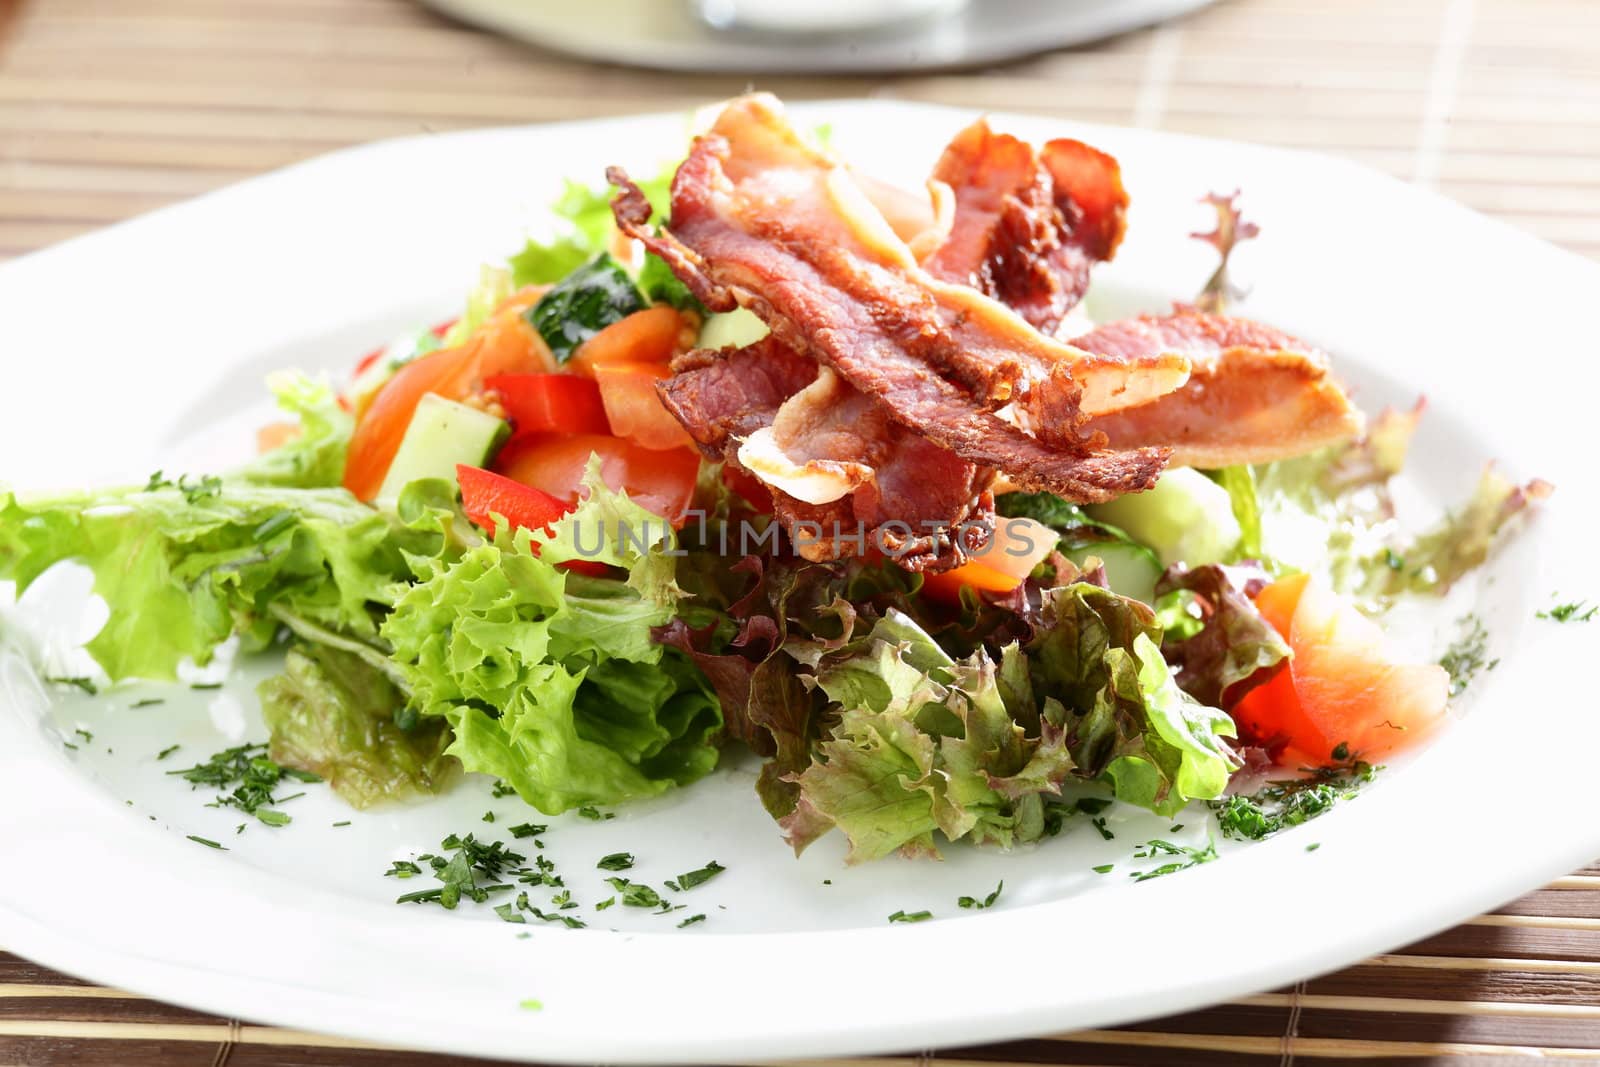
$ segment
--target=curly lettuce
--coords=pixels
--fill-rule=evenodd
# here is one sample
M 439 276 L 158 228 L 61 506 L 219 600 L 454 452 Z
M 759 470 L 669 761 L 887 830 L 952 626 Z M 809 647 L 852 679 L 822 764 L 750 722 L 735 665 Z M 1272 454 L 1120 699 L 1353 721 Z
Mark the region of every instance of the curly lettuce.
M 446 720 L 455 736 L 448 750 L 468 770 L 492 773 L 511 785 L 525 801 L 547 813 L 650 796 L 700 778 L 715 767 L 723 719 L 714 692 L 689 660 L 650 639 L 652 630 L 669 622 L 681 593 L 674 582 L 673 532 L 662 520 L 605 487 L 591 463 L 585 501 L 547 534 L 501 530 L 494 540 L 450 560 L 427 560 L 416 584 L 406 589 L 381 627 L 418 715 Z M 626 579 L 575 574 L 558 564 L 583 558 L 627 570 Z
M 364 809 L 383 802 L 430 795 L 439 792 L 459 768 L 456 760 L 445 753 L 452 738 L 444 720 L 431 719 L 402 724 L 395 714 L 406 705 L 406 695 L 381 669 L 357 655 L 327 646 L 300 644 L 287 652 L 284 672 L 262 682 L 258 689 L 263 717 L 270 731 L 270 756 L 277 764 L 318 775 L 352 806 Z
M 342 484 L 349 443 L 354 426 L 354 419 L 340 404 L 326 377 L 312 378 L 298 372 L 282 372 L 269 376 L 268 385 L 282 410 L 298 419 L 299 432 L 285 444 L 264 453 L 232 474 L 229 479 L 256 485 L 292 488 L 336 488 Z
M 267 647 L 282 626 L 360 644 L 377 638 L 379 618 L 412 572 L 413 561 L 449 554 L 462 538 L 450 489 L 442 483 L 415 482 L 400 499 L 396 515 L 374 511 L 342 489 L 295 489 L 244 484 L 212 478 L 172 483 L 155 476 L 149 486 L 25 498 L 0 490 L 0 580 L 15 580 L 18 596 L 46 569 L 71 559 L 93 572 L 93 590 L 110 608 L 107 623 L 85 647 L 111 679 L 137 677 L 169 681 L 185 659 L 204 665 L 220 643 L 237 634 L 246 652 Z

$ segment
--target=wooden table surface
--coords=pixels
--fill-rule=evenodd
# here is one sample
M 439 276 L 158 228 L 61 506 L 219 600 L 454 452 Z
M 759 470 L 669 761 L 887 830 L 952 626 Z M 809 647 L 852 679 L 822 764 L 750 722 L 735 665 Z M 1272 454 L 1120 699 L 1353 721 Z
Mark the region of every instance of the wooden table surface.
M 421 132 L 689 107 L 757 85 L 793 98 L 881 95 L 1152 127 L 1314 149 L 1348 157 L 1442 192 L 1584 255 L 1600 258 L 1600 2 L 1580 0 L 1232 0 L 1166 26 L 987 70 L 904 77 L 770 78 L 720 74 L 670 75 L 591 65 L 492 37 L 444 20 L 405 0 L 0 0 L 0 258 L 11 257 L 271 168 L 354 143 Z M 1255 1064 L 1446 1061 L 1455 1064 L 1532 1056 L 1600 1064 L 1600 868 L 1590 868 L 1447 933 L 1330 976 L 1191 1014 L 1120 1028 L 991 1046 L 863 1060 L 872 1064 Z M 0 952 L 0 1065 L 69 1063 L 270 1065 L 365 1064 L 442 1067 L 450 1059 L 382 1050 L 215 1017 L 84 984 Z

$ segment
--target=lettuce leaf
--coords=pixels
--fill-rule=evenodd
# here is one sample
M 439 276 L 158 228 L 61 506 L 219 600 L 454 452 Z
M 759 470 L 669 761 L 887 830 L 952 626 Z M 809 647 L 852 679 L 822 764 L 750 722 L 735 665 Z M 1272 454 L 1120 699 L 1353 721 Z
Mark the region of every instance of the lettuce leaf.
M 381 626 L 418 714 L 447 720 L 456 736 L 448 751 L 469 770 L 496 774 L 528 802 L 547 813 L 653 795 L 706 775 L 716 764 L 722 716 L 710 686 L 685 658 L 651 640 L 651 631 L 670 622 L 680 593 L 674 581 L 673 534 L 662 520 L 606 488 L 593 461 L 586 477 L 587 499 L 547 534 L 501 530 L 494 540 L 450 560 L 429 560 Z M 556 564 L 581 557 L 628 569 L 627 580 L 571 574 Z
M 112 489 L 21 500 L 0 490 L 0 579 L 14 579 L 19 596 L 46 568 L 73 559 L 92 570 L 95 591 L 110 607 L 108 622 L 86 647 L 110 678 L 172 679 L 184 658 L 205 664 L 218 644 L 237 633 L 246 652 L 267 647 L 282 626 L 293 624 L 309 634 L 340 634 L 359 642 L 377 638 L 377 615 L 394 600 L 397 584 L 409 578 L 414 562 L 454 552 L 463 534 L 453 505 L 453 490 L 443 483 L 414 482 L 402 496 L 395 516 L 374 511 L 343 490 L 264 487 L 210 479 L 172 484 L 153 477 L 152 487 Z
M 281 372 L 268 377 L 268 384 L 282 410 L 299 420 L 300 434 L 283 445 L 261 455 L 232 474 L 230 478 L 254 485 L 293 488 L 336 488 L 342 484 L 349 443 L 355 421 L 341 406 L 325 376 L 314 379 L 297 372 Z
M 396 722 L 395 713 L 406 704 L 406 695 L 378 668 L 356 655 L 327 646 L 299 645 L 288 650 L 284 672 L 262 682 L 258 689 L 264 719 L 270 731 L 270 756 L 277 764 L 317 774 L 351 805 L 364 809 L 383 802 L 437 794 L 459 766 L 445 751 L 451 739 L 446 723 L 438 719 L 423 720 L 406 729 Z
M 1350 444 L 1256 468 L 1258 504 L 1264 516 L 1264 553 L 1275 566 L 1312 571 L 1369 611 L 1379 611 L 1400 593 L 1442 593 L 1485 560 L 1501 534 L 1535 502 L 1549 495 L 1553 487 L 1538 478 L 1520 484 L 1510 481 L 1491 464 L 1484 469 L 1471 497 L 1421 534 L 1410 535 L 1398 528 L 1388 482 L 1401 470 L 1423 409 L 1421 402 L 1408 411 L 1386 410 L 1372 422 L 1366 437 Z
M 1163 655 L 1174 670 L 1177 685 L 1201 703 L 1218 707 L 1230 707 L 1251 688 L 1267 679 L 1278 665 L 1287 661 L 1292 653 L 1281 634 L 1259 614 L 1251 598 L 1273 579 L 1259 564 L 1248 563 L 1231 566 L 1216 564 L 1190 569 L 1178 565 L 1168 570 L 1157 585 L 1157 594 L 1163 597 L 1181 590 L 1191 594 L 1200 626 L 1194 634 L 1178 638 L 1169 630 L 1162 642 Z
M 836 826 L 849 840 L 848 863 L 878 858 L 890 853 L 937 854 L 934 830 L 950 841 L 965 839 L 1005 846 L 1038 839 L 1045 831 L 1044 805 L 1074 768 L 1061 729 L 1053 726 L 1032 738 L 1006 707 L 993 661 L 984 650 L 955 662 L 910 618 L 892 608 L 872 629 L 858 649 L 833 653 L 819 667 L 815 682 L 843 711 L 829 738 L 818 745 L 818 757 L 795 779 L 800 791 L 795 809 L 780 822 L 797 852 Z
M 611 190 L 605 186 L 591 187 L 569 179 L 551 210 L 563 223 L 561 230 L 552 237 L 528 240 L 522 250 L 509 258 L 512 284 L 517 288 L 533 284 L 552 284 L 560 281 L 599 254 L 610 251 L 617 234 L 610 207 Z M 637 183 L 655 209 L 654 218 L 664 218 L 669 209 L 671 183 L 678 161 L 673 161 L 654 177 Z M 648 268 L 653 279 L 661 280 L 660 268 Z

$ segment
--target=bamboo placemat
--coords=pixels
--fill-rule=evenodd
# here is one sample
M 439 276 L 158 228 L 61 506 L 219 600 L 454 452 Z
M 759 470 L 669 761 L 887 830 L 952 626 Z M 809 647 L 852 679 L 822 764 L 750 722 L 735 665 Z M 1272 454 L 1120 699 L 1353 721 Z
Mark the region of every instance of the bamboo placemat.
M 10 257 L 268 169 L 356 142 L 421 132 L 684 107 L 743 91 L 747 75 L 668 75 L 586 65 L 450 24 L 405 0 L 34 0 L 0 0 L 0 258 Z M 900 78 L 756 79 L 756 84 L 793 98 L 879 94 L 1236 138 L 1329 151 L 1432 187 L 1585 255 L 1600 258 L 1600 10 L 1594 0 L 1232 0 L 1181 22 L 989 71 Z M 1230 1065 L 1443 1060 L 1455 1064 L 1524 1057 L 1600 1063 L 1600 865 L 1446 933 L 1336 974 L 1195 1013 L 1120 1028 L 991 1046 L 861 1060 L 873 1065 L 1048 1064 Z M 0 951 L 0 1065 L 70 1063 L 444 1067 L 448 1058 L 383 1050 L 201 1014 L 76 981 Z

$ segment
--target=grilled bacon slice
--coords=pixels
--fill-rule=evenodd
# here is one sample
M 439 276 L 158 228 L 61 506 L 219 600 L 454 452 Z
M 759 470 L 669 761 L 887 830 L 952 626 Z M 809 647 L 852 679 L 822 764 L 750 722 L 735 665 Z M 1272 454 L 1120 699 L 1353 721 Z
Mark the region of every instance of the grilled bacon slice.
M 769 98 L 756 94 L 730 103 L 707 135 L 700 136 L 674 179 L 670 229 L 650 232 L 648 203 L 616 168 L 608 176 L 622 189 L 612 205 L 620 227 L 666 260 L 683 281 L 714 311 L 746 305 L 767 323 L 777 341 L 830 366 L 854 389 L 882 403 L 893 420 L 976 466 L 1005 471 L 1013 482 L 1084 501 L 1103 500 L 1153 484 L 1167 458 L 1159 448 L 1123 454 L 1102 451 L 1077 428 L 1083 416 L 1139 404 L 1177 388 L 1187 376 L 1186 360 L 1161 352 L 1130 361 L 1091 355 L 1043 336 L 1003 306 L 970 288 L 930 277 L 842 167 L 802 142 Z M 1008 407 L 1014 422 L 998 413 Z
M 973 287 L 1005 303 L 1042 332 L 1052 333 L 1087 291 L 1092 264 L 1113 258 L 1124 231 L 1128 200 L 1115 159 L 1078 141 L 1065 138 L 1048 142 L 1041 151 L 1010 135 L 994 132 L 982 118 L 956 135 L 937 163 L 932 176 L 953 191 L 954 215 L 949 235 L 922 263 L 936 278 Z
M 1146 315 L 1107 324 L 1075 339 L 1075 344 L 1094 352 L 1130 359 L 1158 351 L 1183 354 L 1193 369 L 1183 388 L 1147 404 L 1093 419 L 1087 426 L 1106 435 L 1114 448 L 1170 447 L 1176 464 L 1210 468 L 1269 461 L 1298 455 L 1359 436 L 1364 425 L 1361 413 L 1351 403 L 1343 388 L 1330 376 L 1327 357 L 1311 345 L 1260 322 L 1181 307 L 1167 316 Z

